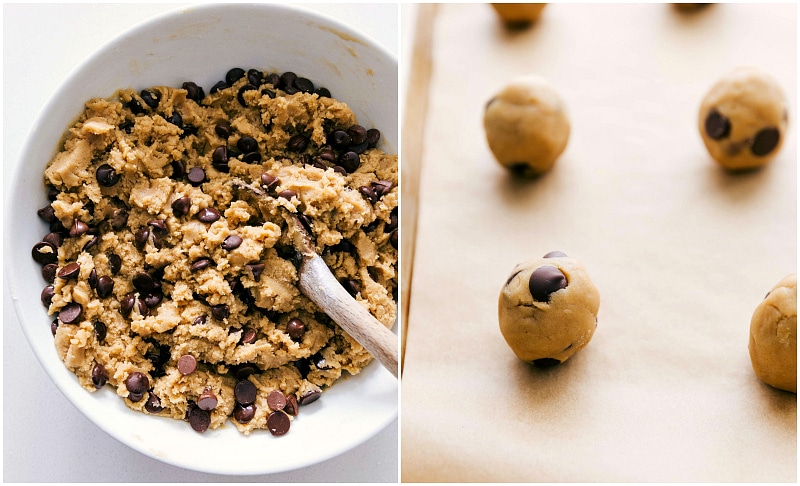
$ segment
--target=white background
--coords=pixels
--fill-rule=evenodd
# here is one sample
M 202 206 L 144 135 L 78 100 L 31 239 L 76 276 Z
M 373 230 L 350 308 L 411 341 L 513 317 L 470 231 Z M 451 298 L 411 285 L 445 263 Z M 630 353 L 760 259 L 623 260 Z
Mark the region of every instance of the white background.
M 396 482 L 398 478 L 398 424 L 396 420 L 369 441 L 337 457 L 310 467 L 291 472 L 260 476 L 223 476 L 194 472 L 165 464 L 135 451 L 111 438 L 81 414 L 54 386 L 33 355 L 19 327 L 4 280 L 3 294 L 3 332 L 3 479 L 7 482 L 160 482 L 183 481 L 193 482 L 230 481 L 287 482 Z M 69 4 L 51 5 L 30 4 L 26 5 L 3 5 L 4 50 L 3 111 L 3 193 L 7 193 L 9 176 L 18 156 L 28 131 L 39 111 L 63 79 L 88 55 L 119 33 L 151 17 L 181 5 L 177 4 Z M 399 10 L 396 4 L 310 4 L 305 6 L 344 21 L 398 55 L 399 47 Z

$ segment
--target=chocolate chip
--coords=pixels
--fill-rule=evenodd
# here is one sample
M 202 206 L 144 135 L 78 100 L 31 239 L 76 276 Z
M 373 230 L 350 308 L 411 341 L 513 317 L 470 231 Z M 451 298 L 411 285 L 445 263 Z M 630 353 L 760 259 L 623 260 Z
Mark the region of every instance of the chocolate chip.
M 60 234 L 55 232 L 51 232 L 46 235 L 42 238 L 42 241 L 50 244 L 56 248 L 59 248 L 63 242 L 63 238 Z
M 129 216 L 129 214 L 127 210 L 123 208 L 119 208 L 113 210 L 110 221 L 110 225 L 114 230 L 118 231 L 122 229 L 126 226 Z
M 777 128 L 770 127 L 760 130 L 755 137 L 751 149 L 752 153 L 757 156 L 765 156 L 774 150 L 777 146 L 780 140 L 780 133 Z
M 394 184 L 392 181 L 382 180 L 370 183 L 373 189 L 378 198 L 380 198 L 389 193 L 394 186 Z
M 272 390 L 267 397 L 267 404 L 271 410 L 276 411 L 283 410 L 287 403 L 285 395 L 281 391 L 277 390 Z
M 112 294 L 114 286 L 114 282 L 112 278 L 108 276 L 100 276 L 97 281 L 96 290 L 98 297 L 103 298 L 109 297 Z
M 229 168 L 228 163 L 229 156 L 227 147 L 223 145 L 216 148 L 212 153 L 212 166 L 219 171 L 225 173 L 229 172 Z
M 314 86 L 312 82 L 308 79 L 303 77 L 297 77 L 294 82 L 295 87 L 302 92 L 307 93 L 312 93 L 314 90 Z
M 320 97 L 324 97 L 331 98 L 331 93 L 327 88 L 323 87 L 319 87 L 313 92 L 316 94 Z
M 149 107 L 153 109 L 157 108 L 159 103 L 160 97 L 158 93 L 152 90 L 143 90 L 139 93 L 142 99 Z
M 193 430 L 201 433 L 205 431 L 209 428 L 211 422 L 211 418 L 209 412 L 198 407 L 193 409 L 189 412 L 188 419 L 189 423 Z
M 178 217 L 182 216 L 188 213 L 191 207 L 191 200 L 188 196 L 184 196 L 177 199 L 172 203 L 171 207 L 175 216 Z
M 45 242 L 37 242 L 32 249 L 32 258 L 38 263 L 44 265 L 58 262 L 58 255 L 56 247 L 49 243 Z
M 262 186 L 263 186 L 269 190 L 273 189 L 280 184 L 280 180 L 276 177 L 266 172 L 263 172 L 260 177 L 261 182 Z
M 358 145 L 363 143 L 367 141 L 367 130 L 363 126 L 359 125 L 352 125 L 347 131 L 348 135 L 350 136 L 352 145 Z
M 220 304 L 211 307 L 211 313 L 214 318 L 218 320 L 223 320 L 229 317 L 230 313 L 229 306 L 226 304 Z
M 51 224 L 57 221 L 53 207 L 50 205 L 48 205 L 38 210 L 37 209 L 37 214 L 40 218 L 46 222 Z
M 170 116 L 166 117 L 166 121 L 178 127 L 179 128 L 183 128 L 183 121 L 182 117 L 180 113 L 176 111 L 174 111 Z
M 60 310 L 58 316 L 62 323 L 66 323 L 68 324 L 75 323 L 81 317 L 82 313 L 82 307 L 80 304 L 73 302 L 69 303 Z
M 149 309 L 143 299 L 139 298 L 136 303 L 138 311 L 142 317 L 146 317 L 149 316 Z
M 551 294 L 568 286 L 566 277 L 561 270 L 553 266 L 548 265 L 537 268 L 531 275 L 529 281 L 529 290 L 534 300 L 540 302 L 549 302 Z
M 380 140 L 381 136 L 381 132 L 377 129 L 374 128 L 367 130 L 367 141 L 370 147 L 375 147 Z
M 308 138 L 302 134 L 296 134 L 290 138 L 287 144 L 287 150 L 294 152 L 300 152 L 304 151 L 307 147 L 309 142 Z
M 209 267 L 213 263 L 211 259 L 207 257 L 201 257 L 192 264 L 190 268 L 190 272 L 195 272 L 203 270 Z
M 47 307 L 49 307 L 55 294 L 54 287 L 53 285 L 46 285 L 43 289 L 40 295 L 40 298 L 43 304 Z
M 241 380 L 236 383 L 234 390 L 234 395 L 237 402 L 243 405 L 248 405 L 254 403 L 257 392 L 255 385 L 250 380 Z
M 305 326 L 302 320 L 296 318 L 290 320 L 287 324 L 287 332 L 293 340 L 300 340 L 305 332 Z
M 197 215 L 197 219 L 205 223 L 212 223 L 220 219 L 221 213 L 217 209 L 213 208 L 204 208 L 199 211 Z
M 206 179 L 205 171 L 199 167 L 194 167 L 188 171 L 187 178 L 191 184 L 196 187 L 203 183 Z
M 108 375 L 107 371 L 103 365 L 97 362 L 92 369 L 91 378 L 93 385 L 96 389 L 100 389 L 106 384 L 108 379 Z
M 107 326 L 103 322 L 99 321 L 94 321 L 93 325 L 98 342 L 101 342 L 105 340 L 107 333 Z
M 270 413 L 267 419 L 267 429 L 275 436 L 282 436 L 288 432 L 291 424 L 289 417 L 282 411 Z
M 122 264 L 122 258 L 117 255 L 113 253 L 107 254 L 109 268 L 112 274 L 112 275 L 116 275 L 120 271 Z
M 124 382 L 127 390 L 131 393 L 137 394 L 137 395 L 146 393 L 149 387 L 149 381 L 146 375 L 138 371 L 130 373 Z
M 715 140 L 720 140 L 729 136 L 731 127 L 730 121 L 715 109 L 712 109 L 705 121 L 705 130 L 709 137 Z
M 337 162 L 339 166 L 345 169 L 347 173 L 352 173 L 356 171 L 360 165 L 360 157 L 356 152 L 352 151 L 347 151 L 342 153 L 339 157 Z
M 140 250 L 144 248 L 149 238 L 150 232 L 149 228 L 143 227 L 138 230 L 134 235 L 134 244 L 136 248 Z
M 94 247 L 99 241 L 99 237 L 98 235 L 94 235 L 83 245 L 81 251 L 87 251 Z
M 196 359 L 192 356 L 187 354 L 180 357 L 177 362 L 177 368 L 182 375 L 188 375 L 194 372 L 197 367 L 197 363 Z
M 367 186 L 363 186 L 359 187 L 359 192 L 363 195 L 373 204 L 377 203 L 378 198 L 375 192 L 371 187 Z
M 51 322 L 51 332 L 53 336 L 56 336 L 57 331 L 59 323 L 57 318 L 52 321 Z
M 135 115 L 145 114 L 143 113 L 147 112 L 140 102 L 135 98 L 131 98 L 131 99 L 126 105 L 129 110 Z
M 71 262 L 62 267 L 57 273 L 57 276 L 62 279 L 68 280 L 73 279 L 77 279 L 80 271 L 80 264 L 77 262 Z
M 222 248 L 229 251 L 237 248 L 241 245 L 243 241 L 241 237 L 237 235 L 230 235 L 226 237 L 222 244 Z
M 340 282 L 348 293 L 355 298 L 360 291 L 360 287 L 356 281 L 349 279 L 345 279 Z
M 254 280 L 259 281 L 265 267 L 264 263 L 255 263 L 253 264 L 248 264 L 244 266 L 249 269 L 252 274 Z
M 256 407 L 254 404 L 244 405 L 237 403 L 234 408 L 233 416 L 236 421 L 241 424 L 245 424 L 249 422 L 253 419 L 255 415 Z
M 262 157 L 260 153 L 258 152 L 250 152 L 243 155 L 241 161 L 250 164 L 257 164 L 261 162 L 262 161 Z
M 236 67 L 231 69 L 226 73 L 225 78 L 225 82 L 230 85 L 232 85 L 241 78 L 245 76 L 245 71 L 241 68 Z
M 242 332 L 242 336 L 240 342 L 242 344 L 251 344 L 255 342 L 257 337 L 257 333 L 256 330 L 250 327 L 245 327 Z
M 562 257 L 566 257 L 568 256 L 564 253 L 559 251 L 551 251 L 544 255 L 543 258 L 551 258 Z
M 53 283 L 55 279 L 58 269 L 58 265 L 55 263 L 51 263 L 43 266 L 41 272 L 43 277 L 45 281 L 49 283 Z
M 263 76 L 262 72 L 256 69 L 249 69 L 246 74 L 247 74 L 248 82 L 253 85 L 260 86 L 263 81 Z
M 75 218 L 72 226 L 69 231 L 69 235 L 73 237 L 80 236 L 86 233 L 89 229 L 88 225 L 76 218 Z
M 101 186 L 107 187 L 111 187 L 117 184 L 121 177 L 110 164 L 102 164 L 97 168 L 96 173 L 96 178 L 98 182 Z
M 210 90 L 210 93 L 213 94 L 221 90 L 228 89 L 226 88 L 230 87 L 227 82 L 221 81 L 219 81 L 213 85 Z
M 222 138 L 229 138 L 233 131 L 231 124 L 228 121 L 222 120 L 215 125 L 215 133 Z
M 150 391 L 148 394 L 148 398 L 146 402 L 144 407 L 147 412 L 157 414 L 164 410 L 163 409 L 159 398 L 154 392 Z
M 347 148 L 352 142 L 350 135 L 344 130 L 334 130 L 327 135 L 326 143 L 330 145 L 335 149 L 339 149 L 339 150 Z
M 291 200 L 292 198 L 297 196 L 296 192 L 288 189 L 282 191 L 278 193 L 278 198 L 283 198 L 287 200 Z
M 259 149 L 258 142 L 252 137 L 246 136 L 240 138 L 237 142 L 237 146 L 242 153 L 247 153 L 256 151 Z
M 193 320 L 192 325 L 202 325 L 206 323 L 207 317 L 206 315 L 200 315 Z
M 120 299 L 120 311 L 124 316 L 128 316 L 131 312 L 136 301 L 135 294 L 129 294 Z
M 246 84 L 241 87 L 237 93 L 237 99 L 242 107 L 246 107 L 247 103 L 244 97 L 244 93 L 248 91 L 253 91 L 257 90 L 257 87 L 251 84 Z
M 197 406 L 202 410 L 211 411 L 217 406 L 218 402 L 217 398 L 213 391 L 210 387 L 206 387 L 203 392 L 199 397 L 197 401 Z
M 147 292 L 153 289 L 155 285 L 154 280 L 151 275 L 146 272 L 138 272 L 132 279 L 133 286 L 140 292 Z
M 396 250 L 398 250 L 398 245 L 399 231 L 400 230 L 396 229 L 390 233 L 390 245 Z
M 142 300 L 148 308 L 152 308 L 156 306 L 162 301 L 163 295 L 160 291 L 153 291 L 145 294 Z
M 184 82 L 181 88 L 187 91 L 187 98 L 194 101 L 198 102 L 202 100 L 205 96 L 203 88 L 198 86 L 195 82 Z
M 288 414 L 293 416 L 297 416 L 299 410 L 297 398 L 294 394 L 290 394 L 286 396 L 286 405 L 283 410 Z
M 549 368 L 557 365 L 561 363 L 561 361 L 557 359 L 551 358 L 542 358 L 532 361 L 533 365 L 539 368 Z
M 294 88 L 294 83 L 298 76 L 293 72 L 289 71 L 283 73 L 280 77 L 280 81 L 278 87 L 283 90 L 287 92 L 287 88 Z

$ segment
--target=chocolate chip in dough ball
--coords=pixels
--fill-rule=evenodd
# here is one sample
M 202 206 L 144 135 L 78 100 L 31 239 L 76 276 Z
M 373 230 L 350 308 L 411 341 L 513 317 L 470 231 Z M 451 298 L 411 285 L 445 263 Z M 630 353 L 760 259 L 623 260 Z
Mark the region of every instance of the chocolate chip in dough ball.
M 524 176 L 536 176 L 549 170 L 565 149 L 570 135 L 570 123 L 562 98 L 549 82 L 539 76 L 527 76 L 514 79 L 487 103 L 484 114 L 484 128 L 489 147 L 499 163 L 516 174 Z
M 751 320 L 749 342 L 749 350 L 752 366 L 758 378 L 770 386 L 783 390 L 796 393 L 797 375 L 797 274 L 791 274 L 780 281 L 757 306 Z
M 500 18 L 508 28 L 524 28 L 529 26 L 539 18 L 547 3 L 491 3 L 492 6 Z
M 599 293 L 583 266 L 576 260 L 560 252 L 550 252 L 543 257 L 526 262 L 516 267 L 500 292 L 498 311 L 500 330 L 508 345 L 519 358 L 540 368 L 547 368 L 564 362 L 588 344 L 596 329 L 600 298 Z
M 770 162 L 779 152 L 788 127 L 788 115 L 786 99 L 781 88 L 772 76 L 761 70 L 754 68 L 739 68 L 719 80 L 706 95 L 701 104 L 698 121 L 698 127 L 703 141 L 710 155 L 725 168 L 732 171 L 758 168 Z

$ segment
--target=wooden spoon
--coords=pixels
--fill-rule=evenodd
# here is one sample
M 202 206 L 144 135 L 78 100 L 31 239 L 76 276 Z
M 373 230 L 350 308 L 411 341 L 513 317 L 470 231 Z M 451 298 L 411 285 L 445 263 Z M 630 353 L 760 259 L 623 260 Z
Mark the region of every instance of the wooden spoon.
M 287 222 L 295 248 L 303 257 L 299 273 L 299 284 L 301 291 L 395 376 L 398 377 L 398 337 L 373 316 L 351 296 L 337 280 L 320 256 L 316 252 L 311 236 L 295 213 L 286 212 L 283 217 Z M 259 200 L 266 201 L 270 196 L 257 186 L 235 179 L 232 183 L 234 188 Z

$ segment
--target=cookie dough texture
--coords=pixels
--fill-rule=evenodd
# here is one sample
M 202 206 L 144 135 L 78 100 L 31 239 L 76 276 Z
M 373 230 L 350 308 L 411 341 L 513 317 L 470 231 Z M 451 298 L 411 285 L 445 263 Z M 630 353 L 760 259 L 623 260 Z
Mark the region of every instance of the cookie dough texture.
M 187 90 L 161 86 L 153 88 L 158 105 L 150 109 L 137 91 L 122 89 L 114 99 L 90 99 L 76 123 L 69 129 L 62 148 L 45 170 L 57 227 L 71 229 L 79 220 L 92 230 L 67 234 L 58 248 L 58 269 L 76 261 L 81 267 L 74 278 L 55 278 L 49 313 L 59 316 L 54 340 L 58 354 L 83 387 L 93 392 L 97 388 L 97 364 L 105 369 L 108 383 L 131 409 L 184 420 L 208 387 L 219 401 L 210 414 L 212 430 L 229 420 L 243 433 L 266 427 L 270 411 L 265 398 L 273 389 L 302 400 L 317 395 L 345 374 L 356 374 L 372 360 L 370 355 L 298 290 L 297 258 L 282 214 L 300 212 L 307 217 L 316 239 L 317 249 L 338 279 L 355 283 L 357 301 L 389 328 L 396 318 L 397 252 L 390 243 L 391 224 L 398 203 L 397 158 L 370 147 L 360 154 L 360 166 L 350 173 L 310 165 L 309 160 L 326 142 L 326 133 L 358 123 L 351 109 L 341 101 L 307 92 L 288 93 L 267 84 L 260 90 L 243 90 L 247 77 L 198 101 L 187 98 Z M 260 208 L 237 198 L 230 183 L 233 178 L 258 183 L 265 171 L 277 180 L 270 203 Z M 258 390 L 252 419 L 235 420 L 235 385 L 243 379 L 252 382 Z M 125 385 L 126 379 L 136 372 L 144 374 L 149 388 L 142 399 Z M 392 182 L 392 187 L 371 200 L 358 190 L 376 180 Z M 184 354 L 194 357 L 198 367 L 188 375 L 178 371 L 177 362 Z M 112 185 L 98 183 L 98 179 L 114 179 L 97 170 L 107 163 L 120 179 Z M 78 317 L 63 318 L 71 303 L 81 305 Z M 305 133 L 308 146 L 291 146 L 291 138 Z M 191 170 L 199 168 L 206 172 L 203 182 L 192 181 Z M 262 157 L 248 158 L 236 146 L 260 153 Z M 146 405 L 154 394 L 162 411 Z M 258 147 L 248 146 L 239 140 L 250 136 Z M 96 278 L 104 279 L 101 298 Z M 220 121 L 230 123 L 226 130 L 219 130 Z M 218 147 L 227 147 L 223 162 Z M 182 120 L 182 127 L 175 124 L 177 113 Z
M 578 261 L 559 252 L 550 252 L 546 256 L 517 265 L 500 292 L 498 308 L 500 330 L 507 343 L 519 359 L 540 366 L 554 365 L 564 362 L 588 344 L 597 326 L 597 315 L 600 303 L 600 295 L 583 266 Z
M 534 176 L 545 172 L 551 168 L 566 147 L 570 133 L 570 124 L 564 103 L 555 88 L 544 78 L 537 76 L 526 76 L 513 79 L 509 84 L 495 95 L 486 105 L 483 123 L 488 144 L 497 161 L 502 165 L 517 174 L 527 176 Z
M 784 278 L 773 288 L 756 308 L 751 320 L 749 344 L 749 351 L 753 370 L 762 381 L 773 387 L 796 393 L 797 375 L 797 275 L 793 274 Z
M 777 155 L 784 141 L 788 126 L 788 113 L 786 100 L 782 89 L 771 75 L 757 68 L 749 67 L 741 67 L 731 72 L 714 84 L 702 101 L 698 119 L 698 127 L 703 141 L 710 155 L 723 167 L 730 170 L 740 170 L 757 168 L 767 164 Z
M 491 5 L 504 23 L 512 27 L 519 27 L 526 26 L 536 21 L 540 16 L 547 4 L 545 3 L 492 3 Z

